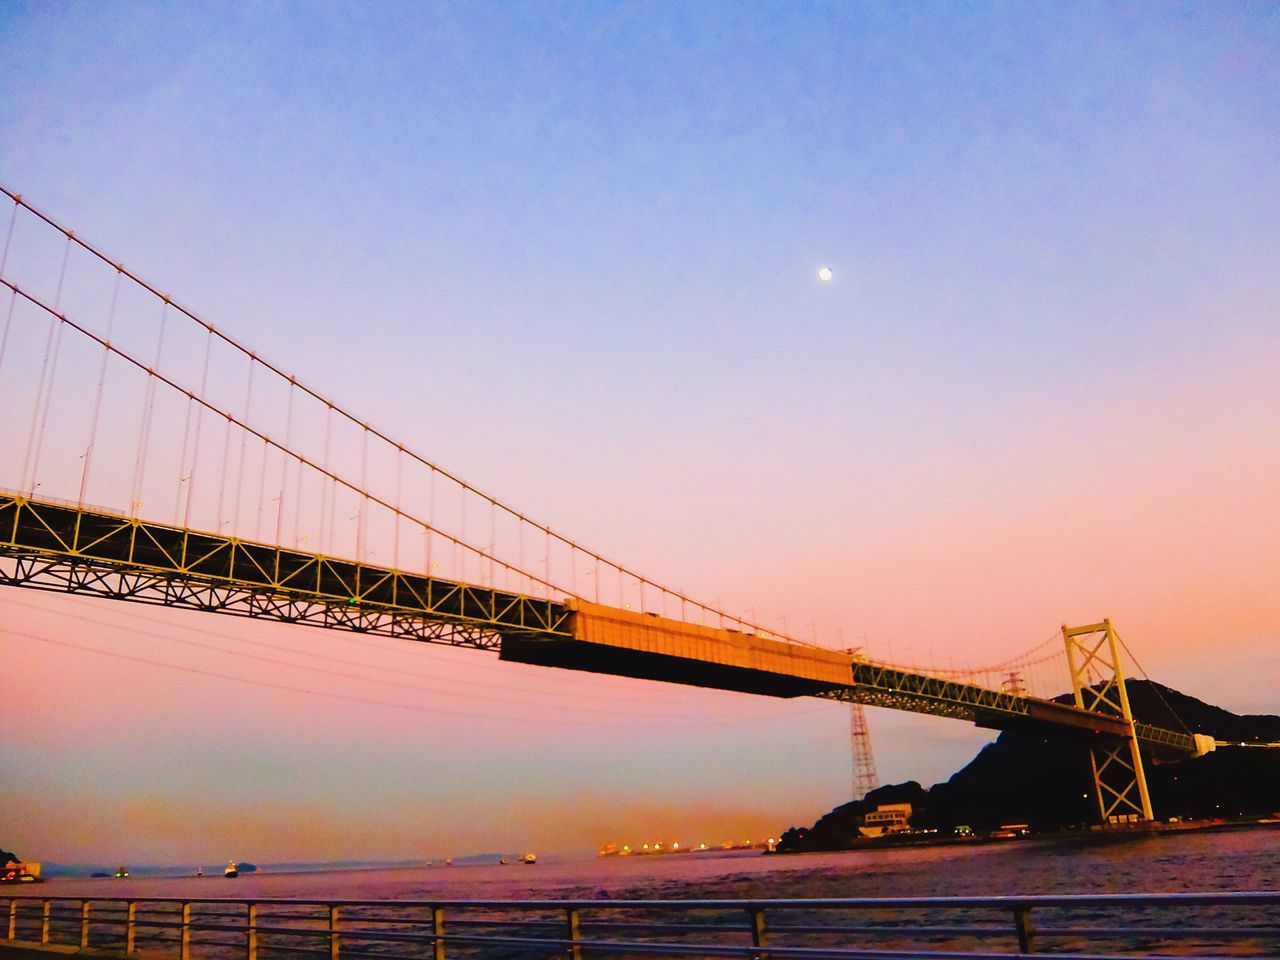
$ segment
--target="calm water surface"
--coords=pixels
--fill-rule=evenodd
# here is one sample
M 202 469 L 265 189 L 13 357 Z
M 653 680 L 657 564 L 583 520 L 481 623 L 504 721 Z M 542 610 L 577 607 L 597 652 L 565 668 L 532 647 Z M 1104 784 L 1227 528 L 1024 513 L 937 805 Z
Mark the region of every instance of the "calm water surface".
M 203 878 L 55 879 L 21 894 L 73 898 L 158 897 L 347 900 L 417 900 L 811 898 L 1280 890 L 1280 830 L 1254 830 L 1115 839 L 1105 842 L 1021 841 L 999 844 L 768 857 L 755 853 L 616 858 L 520 864 L 292 873 L 259 872 L 230 881 L 216 874 Z M 1228 907 L 1142 909 L 1111 904 L 1035 910 L 1040 950 L 1118 953 L 1136 948 L 1166 955 L 1280 957 L 1280 938 L 1255 928 L 1276 926 L 1265 909 Z M 797 946 L 837 945 L 940 950 L 1016 950 L 1009 909 L 971 911 L 931 907 L 905 913 L 876 907 L 853 916 L 806 908 L 787 912 L 780 924 L 817 925 L 827 932 L 785 932 L 771 924 L 771 942 Z M 419 908 L 348 909 L 343 918 L 348 955 L 377 960 L 429 960 L 431 947 L 416 935 L 431 918 Z M 326 911 L 276 905 L 263 914 L 263 957 L 329 957 Z M 454 940 L 447 949 L 451 960 L 547 960 L 565 955 L 563 949 L 497 942 L 463 945 Z M 191 954 L 199 960 L 244 960 L 245 934 L 221 931 L 208 927 Z M 175 906 L 151 906 L 148 918 L 170 921 L 163 929 L 145 928 L 146 948 L 156 956 L 178 956 Z M 78 908 L 74 905 L 53 927 L 53 942 L 74 945 L 82 934 Z M 451 933 L 475 931 L 486 911 L 459 907 L 446 910 Z M 90 945 L 119 950 L 123 934 L 118 925 L 101 924 Z M 524 935 L 560 937 L 564 917 L 544 910 L 523 914 L 524 920 L 553 919 L 550 929 Z M 700 911 L 665 918 L 682 923 L 725 923 L 724 911 Z M 19 923 L 19 940 L 39 937 L 39 903 Z M 689 928 L 681 935 L 703 943 L 710 936 L 750 943 L 739 930 L 710 934 Z M 402 938 L 376 944 L 354 938 L 373 928 Z M 625 920 L 632 907 L 613 912 L 594 911 L 591 921 Z M 852 922 L 874 927 L 836 933 L 830 926 Z M 196 922 L 229 908 L 206 904 Z M 397 917 L 380 921 L 361 927 L 362 917 Z
M 1232 832 L 1171 835 L 1086 844 L 1029 840 L 1002 844 L 778 856 L 696 854 L 560 861 L 545 858 L 535 865 L 444 866 L 338 872 L 249 874 L 232 881 L 219 876 L 130 879 L 52 879 L 37 890 L 47 896 L 151 896 L 372 899 L 661 898 L 758 897 L 868 897 L 1269 890 L 1280 891 L 1280 830 L 1255 829 Z

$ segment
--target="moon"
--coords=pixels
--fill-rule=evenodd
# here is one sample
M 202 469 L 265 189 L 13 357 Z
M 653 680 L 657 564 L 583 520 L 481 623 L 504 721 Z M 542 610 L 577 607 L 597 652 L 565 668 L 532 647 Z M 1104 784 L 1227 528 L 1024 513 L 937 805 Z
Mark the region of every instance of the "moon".
M 830 267 L 823 266 L 818 270 L 817 275 L 820 280 L 824 283 L 829 283 L 833 277 L 833 272 Z

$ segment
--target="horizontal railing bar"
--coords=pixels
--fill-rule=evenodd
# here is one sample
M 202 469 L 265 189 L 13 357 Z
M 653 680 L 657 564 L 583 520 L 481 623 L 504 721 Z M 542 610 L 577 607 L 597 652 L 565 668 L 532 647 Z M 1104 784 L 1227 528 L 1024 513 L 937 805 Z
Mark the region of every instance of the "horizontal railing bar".
M 518 920 L 499 918 L 490 919 L 451 919 L 450 926 L 497 927 L 495 926 L 562 926 L 564 918 Z M 360 924 L 420 926 L 429 928 L 433 925 L 430 917 L 418 919 L 387 917 L 366 917 L 344 914 L 342 922 L 344 930 Z M 276 915 L 266 914 L 267 919 L 277 919 Z M 262 918 L 264 914 L 260 913 L 258 917 Z
M 1007 910 L 1021 908 L 1086 906 L 1095 907 L 1169 907 L 1280 904 L 1280 891 L 1242 891 L 1211 893 L 1077 894 L 979 897 L 692 900 L 408 900 L 388 904 L 386 900 L 143 897 L 109 899 L 159 904 L 248 904 L 289 906 L 394 907 L 401 908 L 540 910 L 574 908 L 600 910 L 649 909 L 691 910 L 794 909 L 860 909 L 989 908 Z M 43 897 L 27 894 L 13 894 L 0 898 L 29 902 L 81 902 L 85 897 Z
M 910 948 L 904 950 L 824 947 L 805 947 L 701 944 L 663 942 L 544 938 L 499 937 L 468 935 L 423 935 L 417 938 L 393 936 L 388 939 L 408 939 L 425 944 L 438 939 L 456 945 L 520 946 L 542 948 L 563 948 L 574 946 L 600 953 L 656 953 L 689 956 L 723 957 L 752 956 L 765 950 L 778 957 L 794 957 L 798 960 L 892 960 L 897 957 L 921 960 L 1011 960 L 1008 952 L 986 953 L 923 950 Z M 320 956 L 325 952 L 319 949 L 278 944 L 262 944 L 260 949 Z M 1055 954 L 1056 960 L 1126 960 L 1115 954 Z M 418 957 L 386 953 L 349 951 L 349 955 L 374 957 L 380 960 L 422 960 Z M 1077 931 L 1052 928 L 1037 932 L 1052 935 L 1078 935 Z M 1131 928 L 1114 928 L 1113 933 L 1131 938 L 1135 931 Z M 910 929 L 900 929 L 899 933 L 911 933 Z
M 316 948 L 296 947 L 280 944 L 260 943 L 258 947 L 258 953 L 269 952 L 267 951 L 304 954 L 316 956 L 328 955 L 328 951 L 323 951 Z
M 769 934 L 797 933 L 814 934 L 854 934 L 923 935 L 938 936 L 947 935 L 998 936 L 1012 937 L 1016 931 L 1012 923 L 1001 927 L 969 926 L 913 926 L 909 927 L 882 925 L 832 926 L 788 925 L 768 924 Z
M 583 929 L 603 930 L 641 929 L 655 931 L 704 931 L 750 933 L 752 928 L 746 924 L 718 924 L 647 922 L 642 920 L 630 922 L 600 921 L 588 921 L 584 920 L 581 925 Z M 781 929 L 770 924 L 770 930 Z
M 847 948 L 797 947 L 741 945 L 696 945 L 666 942 L 662 943 L 556 939 L 537 939 L 450 936 L 443 938 L 454 944 L 496 945 L 556 948 L 577 947 L 594 952 L 623 953 L 654 953 L 720 957 L 752 956 L 767 953 L 773 956 L 794 957 L 803 960 L 906 960 L 1012 960 L 1019 955 L 1006 952 L 984 953 L 921 950 L 910 948 L 902 950 Z M 1060 954 L 1053 954 L 1054 960 L 1133 960 L 1118 955 L 1080 954 Z M 1218 960 L 1218 958 L 1201 958 L 1201 960 Z
M 1256 937 L 1280 937 L 1280 927 L 1193 928 L 1183 927 L 1165 927 L 1161 928 L 1136 926 L 1105 928 L 1069 928 L 1037 926 L 1035 931 L 1037 938 L 1045 936 L 1074 937 L 1084 937 L 1096 939 L 1109 938 L 1139 939 L 1145 937 L 1153 937 L 1163 939 L 1204 939 L 1210 941 L 1224 939 L 1246 939 Z
M 1192 927 L 1153 927 L 1128 925 L 1123 927 L 1072 927 L 1036 926 L 1037 936 L 1124 937 L 1159 936 L 1163 937 L 1212 938 L 1280 937 L 1280 927 L 1270 926 L 1222 928 Z M 955 935 L 996 936 L 1009 934 L 1012 927 L 954 926 L 845 925 L 770 924 L 769 932 L 780 934 L 842 934 Z M 680 924 L 638 920 L 631 922 L 607 922 L 584 923 L 582 928 L 601 931 L 626 929 L 654 932 L 695 932 L 750 933 L 750 927 L 742 924 Z M 344 924 L 341 933 L 346 938 L 396 941 L 409 940 L 426 942 L 435 938 L 429 931 L 407 932 L 367 930 L 358 926 L 361 920 Z M 560 927 L 564 921 L 474 920 L 457 919 L 450 922 L 450 927 L 536 929 Z M 328 937 L 329 927 L 266 926 L 259 923 L 255 928 L 259 935 L 271 934 L 311 937 Z M 218 924 L 195 920 L 185 926 L 193 932 L 215 932 L 242 934 L 248 929 L 246 924 Z M 136 920 L 135 927 L 180 931 L 184 926 L 180 921 L 154 921 Z M 93 917 L 94 927 L 127 927 L 127 922 Z

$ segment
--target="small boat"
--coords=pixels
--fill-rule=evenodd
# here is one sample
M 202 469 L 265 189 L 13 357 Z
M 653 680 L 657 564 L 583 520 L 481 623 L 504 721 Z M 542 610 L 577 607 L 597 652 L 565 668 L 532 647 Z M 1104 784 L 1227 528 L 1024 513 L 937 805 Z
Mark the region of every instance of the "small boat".
M 508 865 L 510 862 L 507 857 L 502 857 L 499 862 L 500 865 Z
M 536 864 L 537 860 L 536 854 L 532 853 L 526 853 L 521 859 L 521 863 L 528 865 Z
M 194 876 L 200 878 L 204 876 L 202 866 L 197 866 Z
M 230 860 L 224 871 L 224 877 L 229 878 L 234 878 L 238 877 L 238 871 L 236 862 L 234 860 Z
M 115 878 L 129 878 L 129 872 L 125 866 L 119 866 L 117 870 L 114 875 Z

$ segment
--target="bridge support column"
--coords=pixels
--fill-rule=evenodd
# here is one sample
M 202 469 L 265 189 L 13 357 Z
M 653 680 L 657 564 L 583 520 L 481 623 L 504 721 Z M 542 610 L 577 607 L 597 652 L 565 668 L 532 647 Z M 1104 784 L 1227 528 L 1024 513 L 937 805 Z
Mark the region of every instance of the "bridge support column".
M 1088 626 L 1062 628 L 1075 704 L 1081 709 L 1102 715 L 1122 717 L 1129 729 L 1128 737 L 1113 743 L 1091 746 L 1091 761 L 1101 821 L 1105 824 L 1114 816 L 1135 816 L 1144 822 L 1154 818 L 1127 691 L 1118 637 L 1108 619 Z

